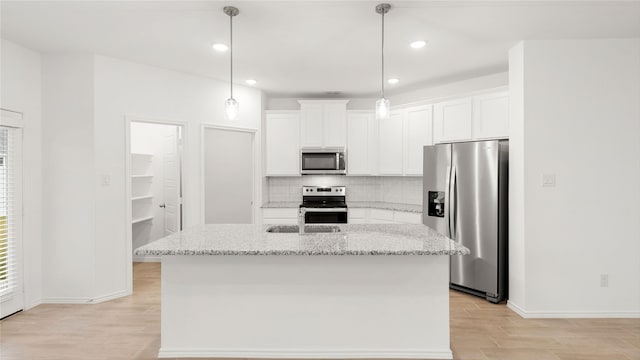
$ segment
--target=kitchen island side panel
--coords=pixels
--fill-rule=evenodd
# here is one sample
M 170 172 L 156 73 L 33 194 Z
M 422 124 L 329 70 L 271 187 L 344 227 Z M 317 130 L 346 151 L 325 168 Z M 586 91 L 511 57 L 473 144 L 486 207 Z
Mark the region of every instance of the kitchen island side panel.
M 452 359 L 449 340 L 448 256 L 162 256 L 162 333 L 160 357 L 313 358 L 417 358 Z

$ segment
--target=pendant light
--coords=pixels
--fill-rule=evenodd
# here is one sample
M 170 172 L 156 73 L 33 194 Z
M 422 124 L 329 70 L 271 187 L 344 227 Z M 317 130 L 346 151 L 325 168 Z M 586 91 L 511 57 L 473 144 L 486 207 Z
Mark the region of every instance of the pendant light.
M 390 104 L 389 100 L 385 98 L 384 87 L 384 23 L 384 18 L 385 14 L 389 12 L 391 5 L 386 3 L 382 3 L 377 5 L 375 9 L 378 14 L 381 14 L 382 20 L 382 26 L 381 49 L 381 77 L 381 98 L 376 101 L 376 115 L 377 119 L 387 119 L 390 114 Z
M 228 120 L 235 120 L 238 115 L 239 111 L 239 106 L 238 102 L 234 99 L 233 94 L 233 23 L 233 17 L 239 15 L 239 10 L 235 7 L 231 6 L 227 6 L 223 8 L 224 13 L 229 16 L 230 22 L 230 41 L 229 45 L 230 55 L 230 98 L 225 101 L 225 113 Z

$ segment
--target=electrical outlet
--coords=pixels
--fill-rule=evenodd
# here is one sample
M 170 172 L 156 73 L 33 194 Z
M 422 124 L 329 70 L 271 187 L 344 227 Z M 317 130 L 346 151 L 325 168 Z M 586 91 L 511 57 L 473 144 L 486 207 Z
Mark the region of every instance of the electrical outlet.
M 608 287 L 609 281 L 609 279 L 608 274 L 601 274 L 600 277 L 600 287 Z
M 555 187 L 556 185 L 556 175 L 554 174 L 543 174 L 542 177 L 542 186 L 545 187 Z

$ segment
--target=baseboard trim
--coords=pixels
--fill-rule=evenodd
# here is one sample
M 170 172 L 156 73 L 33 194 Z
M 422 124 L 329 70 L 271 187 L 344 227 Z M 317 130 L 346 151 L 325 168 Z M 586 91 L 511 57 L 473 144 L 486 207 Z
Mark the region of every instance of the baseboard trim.
M 392 358 L 399 359 L 453 359 L 453 355 L 450 349 L 428 351 L 426 350 L 343 350 L 339 351 L 323 350 L 276 349 L 268 349 L 260 350 L 203 348 L 199 349 L 173 348 L 160 348 L 158 356 L 160 358 L 267 358 L 273 359 L 277 358 L 290 359 L 388 359 Z
M 43 304 L 95 304 L 100 303 L 122 297 L 130 295 L 130 292 L 126 291 L 120 291 L 114 293 L 92 298 L 78 297 L 53 297 L 41 299 Z
M 526 311 L 516 304 L 509 300 L 507 303 L 507 307 L 523 318 L 531 319 L 536 318 L 640 318 L 640 311 L 624 311 L 620 312 L 616 311 L 610 312 L 586 312 L 564 311 L 552 311 L 548 312 L 542 311 Z
M 159 256 L 152 256 L 145 255 L 141 256 L 133 256 L 132 261 L 135 262 L 161 262 L 161 257 Z

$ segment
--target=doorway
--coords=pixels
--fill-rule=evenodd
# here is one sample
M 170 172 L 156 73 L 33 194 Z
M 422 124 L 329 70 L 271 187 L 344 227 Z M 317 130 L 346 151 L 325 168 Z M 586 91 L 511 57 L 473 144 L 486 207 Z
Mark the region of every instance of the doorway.
M 22 114 L 1 109 L 0 130 L 0 320 L 23 309 L 24 305 L 23 291 L 22 221 Z
M 129 125 L 129 166 L 130 184 L 131 188 L 129 201 L 131 218 L 131 237 L 132 251 L 142 246 L 178 231 L 182 230 L 183 217 L 182 174 L 183 155 L 182 140 L 184 130 L 182 125 L 144 121 L 131 121 Z M 160 257 L 146 256 L 137 256 L 132 254 L 133 262 L 160 261 Z
M 248 224 L 253 223 L 254 172 L 254 148 L 255 130 L 204 126 L 203 131 L 204 195 L 204 224 Z

